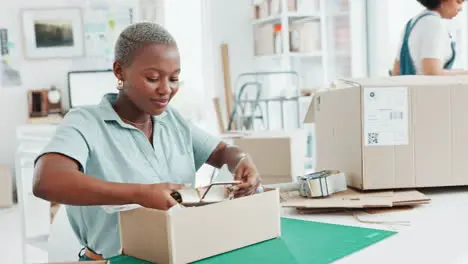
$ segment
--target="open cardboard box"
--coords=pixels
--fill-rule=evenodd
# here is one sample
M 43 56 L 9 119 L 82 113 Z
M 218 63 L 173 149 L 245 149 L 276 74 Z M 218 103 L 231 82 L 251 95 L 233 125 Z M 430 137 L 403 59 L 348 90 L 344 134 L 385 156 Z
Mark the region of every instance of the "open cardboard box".
M 174 207 L 167 211 L 156 210 L 140 207 L 130 210 L 119 211 L 119 218 L 122 250 L 123 254 L 159 264 L 169 264 L 188 263 L 220 254 L 281 236 L 280 221 L 280 199 L 278 190 L 265 190 L 264 192 L 244 197 L 196 206 L 184 207 Z

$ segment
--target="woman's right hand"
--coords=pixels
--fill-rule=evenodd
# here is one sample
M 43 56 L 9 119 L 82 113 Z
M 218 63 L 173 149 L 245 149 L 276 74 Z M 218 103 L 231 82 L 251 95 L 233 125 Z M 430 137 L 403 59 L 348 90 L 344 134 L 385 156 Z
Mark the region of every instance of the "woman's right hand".
M 151 184 L 145 185 L 141 188 L 136 202 L 143 207 L 161 210 L 167 210 L 178 203 L 171 195 L 172 192 L 179 190 L 184 187 L 184 185 L 172 183 L 160 183 L 158 184 Z

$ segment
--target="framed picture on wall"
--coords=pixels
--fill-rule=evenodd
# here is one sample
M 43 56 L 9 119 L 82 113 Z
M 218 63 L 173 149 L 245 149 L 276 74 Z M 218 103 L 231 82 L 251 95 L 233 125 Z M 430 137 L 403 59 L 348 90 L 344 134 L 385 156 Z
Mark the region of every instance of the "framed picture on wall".
M 84 55 L 84 44 L 82 10 L 79 8 L 55 8 L 53 9 L 25 9 L 21 10 L 21 20 L 23 35 L 23 46 L 26 59 L 54 59 L 80 57 Z

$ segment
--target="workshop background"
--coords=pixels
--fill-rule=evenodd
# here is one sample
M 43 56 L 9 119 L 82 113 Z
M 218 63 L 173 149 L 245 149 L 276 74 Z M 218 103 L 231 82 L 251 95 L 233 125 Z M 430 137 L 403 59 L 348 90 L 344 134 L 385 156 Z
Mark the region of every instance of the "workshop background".
M 424 9 L 416 0 L 107 0 L 5 0 L 0 5 L 0 236 L 0 263 L 45 263 L 76 255 L 76 248 L 63 241 L 69 241 L 70 231 L 65 220 L 58 224 L 53 221 L 58 210 L 65 218 L 62 206 L 42 201 L 32 195 L 33 159 L 53 134 L 64 113 L 74 107 L 99 101 L 103 93 L 116 91 L 116 80 L 111 71 L 114 41 L 123 27 L 138 21 L 150 21 L 162 24 L 173 34 L 179 46 L 182 62 L 181 89 L 172 103 L 188 119 L 211 133 L 224 136 L 230 131 L 259 132 L 269 139 L 268 144 L 226 136 L 253 154 L 268 182 L 290 181 L 293 176 L 314 169 L 317 161 L 314 122 L 305 122 L 315 91 L 336 86 L 340 79 L 386 77 L 393 65 L 403 29 L 407 21 Z M 71 46 L 46 52 L 34 45 L 39 33 L 34 31 L 33 20 L 39 19 L 52 21 L 66 19 L 76 41 Z M 468 18 L 465 9 L 454 19 L 446 22 L 457 42 L 457 58 L 454 68 L 466 69 L 468 61 Z M 209 166 L 203 166 L 197 173 L 199 185 L 207 184 L 216 170 Z M 279 153 L 274 157 L 263 157 L 266 150 Z M 317 220 L 326 222 L 329 216 L 325 215 Z M 346 224 L 354 218 L 347 216 Z

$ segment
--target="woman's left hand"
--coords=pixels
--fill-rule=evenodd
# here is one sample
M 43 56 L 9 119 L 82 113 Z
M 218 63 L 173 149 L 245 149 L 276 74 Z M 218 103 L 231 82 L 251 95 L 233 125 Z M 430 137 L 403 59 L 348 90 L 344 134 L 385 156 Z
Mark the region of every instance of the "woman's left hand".
M 261 181 L 259 173 L 251 158 L 247 155 L 248 156 L 242 158 L 238 163 L 233 172 L 234 174 L 234 180 L 242 182 L 236 187 L 240 188 L 235 192 L 235 196 L 244 196 L 254 194 L 259 186 Z

